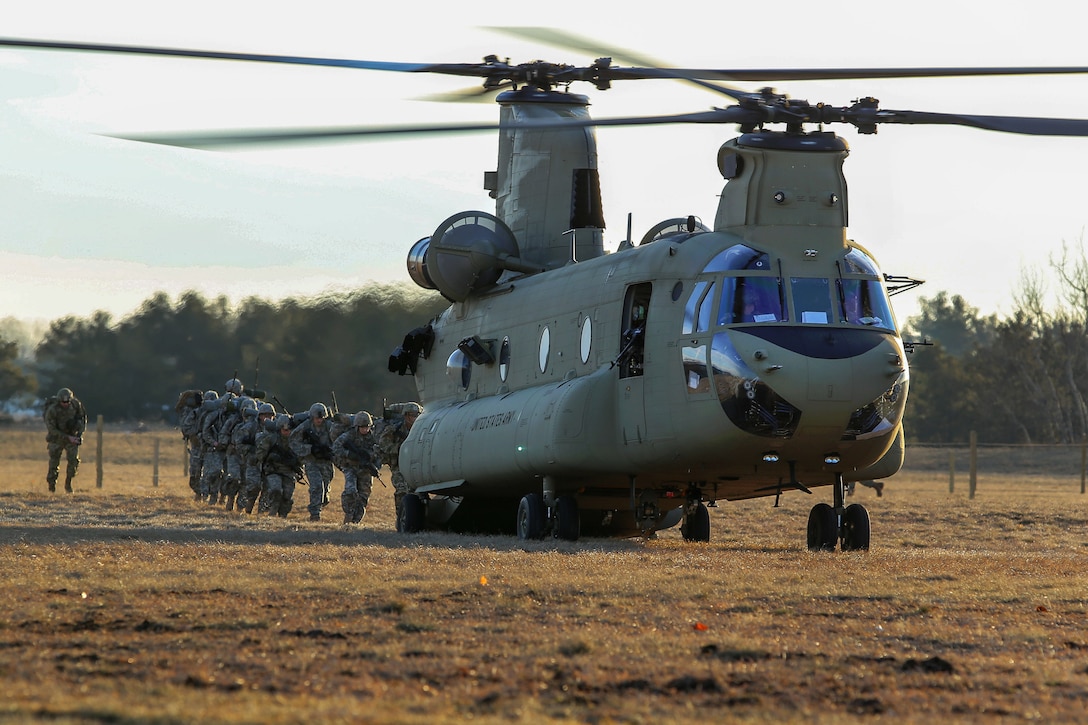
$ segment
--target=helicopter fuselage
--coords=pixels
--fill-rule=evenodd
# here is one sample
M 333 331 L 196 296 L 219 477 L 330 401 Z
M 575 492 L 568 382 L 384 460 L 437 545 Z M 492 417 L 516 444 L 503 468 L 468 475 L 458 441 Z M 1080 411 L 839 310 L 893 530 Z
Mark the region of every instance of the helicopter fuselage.
M 890 475 L 900 468 L 903 455 L 902 417 L 909 380 L 905 356 L 880 270 L 868 251 L 846 238 L 845 143 L 832 133 L 751 133 L 723 144 L 717 163 L 726 180 L 712 232 L 689 216 L 660 223 L 636 245 L 627 240 L 611 255 L 601 249 L 598 216 L 580 210 L 597 208 L 584 185 L 597 182 L 591 131 L 578 127 L 555 134 L 513 134 L 500 157 L 500 170 L 490 183 L 501 217 L 470 211 L 453 217 L 411 250 L 408 268 L 418 283 L 437 288 L 454 303 L 426 327 L 412 332 L 390 369 L 412 370 L 425 410 L 401 450 L 400 469 L 416 495 L 445 500 L 427 514 L 446 518 L 478 501 L 517 501 L 539 491 L 551 511 L 560 497 L 576 498 L 584 529 L 604 520 L 606 532 L 628 533 L 671 525 L 702 501 L 749 498 Z M 571 110 L 546 95 L 531 96 L 531 116 L 572 115 Z M 557 161 L 548 174 L 540 170 L 551 149 Z M 569 199 L 570 213 L 556 213 L 557 198 Z M 504 113 L 524 113 L 519 103 L 508 103 Z

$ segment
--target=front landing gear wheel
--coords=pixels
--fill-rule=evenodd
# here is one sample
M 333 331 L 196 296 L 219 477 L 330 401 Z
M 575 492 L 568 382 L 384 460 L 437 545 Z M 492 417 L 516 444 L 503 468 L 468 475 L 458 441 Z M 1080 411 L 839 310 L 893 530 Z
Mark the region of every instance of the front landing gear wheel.
M 518 508 L 516 525 L 518 538 L 522 540 L 538 540 L 544 538 L 545 520 L 545 508 L 541 494 L 532 493 L 522 497 Z
M 699 503 L 696 508 L 689 513 L 685 514 L 681 528 L 681 533 L 685 541 L 700 542 L 709 542 L 711 533 L 709 512 L 705 504 Z
M 829 504 L 819 503 L 814 506 L 810 512 L 807 530 L 807 546 L 810 551 L 834 551 L 839 537 L 838 518 L 834 510 Z
M 868 551 L 870 547 L 870 520 L 867 510 L 860 504 L 853 504 L 845 508 L 841 542 L 841 551 Z
M 568 541 L 576 541 L 580 536 L 580 520 L 577 501 L 574 496 L 558 496 L 555 501 L 554 520 L 554 526 L 553 531 L 555 538 Z

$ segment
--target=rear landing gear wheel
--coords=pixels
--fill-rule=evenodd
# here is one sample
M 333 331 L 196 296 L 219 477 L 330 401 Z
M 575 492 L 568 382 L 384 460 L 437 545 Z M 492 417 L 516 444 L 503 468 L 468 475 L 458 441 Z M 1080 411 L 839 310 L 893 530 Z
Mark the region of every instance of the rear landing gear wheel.
M 402 501 L 402 514 L 401 531 L 404 533 L 415 533 L 421 531 L 425 528 L 426 518 L 426 505 L 423 500 L 418 494 L 410 493 L 405 495 Z
M 838 518 L 834 510 L 828 503 L 817 503 L 810 512 L 807 530 L 807 546 L 810 551 L 835 551 L 839 536 Z
M 569 541 L 577 541 L 580 535 L 580 520 L 577 502 L 574 496 L 558 496 L 555 501 L 553 534 L 557 539 Z
M 853 504 L 845 508 L 841 542 L 841 551 L 868 551 L 870 546 L 870 520 L 867 510 L 860 504 Z
M 695 509 L 689 513 L 685 514 L 681 528 L 681 533 L 685 541 L 700 542 L 709 542 L 711 533 L 710 526 L 710 518 L 708 508 L 700 502 Z
M 538 540 L 544 538 L 545 518 L 545 508 L 541 494 L 532 493 L 524 496 L 521 500 L 518 508 L 516 526 L 518 538 L 522 540 Z

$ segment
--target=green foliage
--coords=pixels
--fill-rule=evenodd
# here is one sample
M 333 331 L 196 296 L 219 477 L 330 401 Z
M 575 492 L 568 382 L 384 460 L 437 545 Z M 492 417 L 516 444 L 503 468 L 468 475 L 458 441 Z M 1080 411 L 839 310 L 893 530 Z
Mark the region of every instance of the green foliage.
M 290 299 L 277 303 L 250 297 L 233 309 L 224 296 L 211 301 L 194 292 L 183 293 L 174 304 L 163 292 L 152 296 L 132 315 L 115 324 L 107 313 L 99 312 L 88 319 L 69 317 L 54 321 L 36 351 L 41 395 L 51 394 L 59 386 L 71 387 L 93 415 L 101 414 L 110 420 L 170 420 L 178 392 L 189 388 L 223 390 L 224 383 L 236 374 L 247 387 L 263 389 L 280 398 L 294 412 L 320 400 L 330 404 L 333 391 L 345 413 L 363 408 L 378 411 L 383 400 L 413 399 L 416 394 L 412 378 L 392 375 L 387 369 L 388 356 L 407 331 L 425 322 L 448 304 L 440 296 L 375 284 L 343 298 Z
M 34 386 L 34 380 L 33 376 L 24 371 L 18 361 L 19 347 L 17 342 L 8 340 L 0 335 L 0 400 L 8 400 L 26 391 Z

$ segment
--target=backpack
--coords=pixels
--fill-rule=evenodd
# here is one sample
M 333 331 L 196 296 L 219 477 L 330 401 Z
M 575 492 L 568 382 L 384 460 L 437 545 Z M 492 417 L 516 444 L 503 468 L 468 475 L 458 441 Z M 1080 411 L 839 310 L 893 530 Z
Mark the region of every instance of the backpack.
M 180 395 L 175 407 L 176 414 L 180 417 L 186 409 L 190 409 L 199 407 L 203 400 L 203 391 L 197 390 L 185 390 Z

